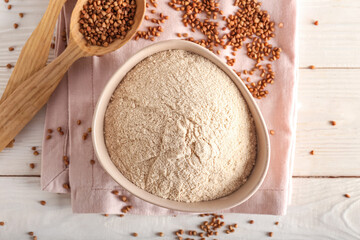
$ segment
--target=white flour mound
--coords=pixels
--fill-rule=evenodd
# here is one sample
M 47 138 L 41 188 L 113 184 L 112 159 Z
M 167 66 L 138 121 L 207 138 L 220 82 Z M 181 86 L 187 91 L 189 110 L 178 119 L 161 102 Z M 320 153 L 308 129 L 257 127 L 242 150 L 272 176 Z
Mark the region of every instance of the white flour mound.
M 255 163 L 257 143 L 254 123 L 246 102 L 233 82 L 223 71 L 210 61 L 201 56 L 182 50 L 169 50 L 152 55 L 135 66 L 124 78 L 115 91 L 106 111 L 105 122 L 105 140 L 111 159 L 123 175 L 133 183 L 146 191 L 163 198 L 184 202 L 194 202 L 212 200 L 228 195 L 236 190 L 245 183 Z

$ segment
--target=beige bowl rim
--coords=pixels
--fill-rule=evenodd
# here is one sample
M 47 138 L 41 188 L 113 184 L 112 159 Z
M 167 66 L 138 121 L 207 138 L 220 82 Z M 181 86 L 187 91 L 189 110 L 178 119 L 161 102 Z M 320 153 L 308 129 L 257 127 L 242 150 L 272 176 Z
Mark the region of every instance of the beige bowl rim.
M 208 50 L 192 42 L 181 40 L 168 40 L 156 43 L 142 49 L 125 62 L 114 74 L 109 81 L 102 92 L 97 103 L 93 117 L 92 132 L 93 143 L 96 155 L 100 163 L 104 169 L 115 181 L 132 194 L 139 198 L 155 205 L 169 209 L 178 211 L 198 213 L 205 212 L 214 212 L 231 208 L 247 201 L 259 188 L 263 182 L 268 170 L 270 159 L 270 144 L 269 137 L 266 125 L 262 115 L 256 103 L 244 84 L 232 69 L 228 67 L 225 63 L 214 54 Z M 103 132 L 104 122 L 104 118 L 108 103 L 114 91 L 128 71 L 145 58 L 156 53 L 171 49 L 180 49 L 192 52 L 202 56 L 210 60 L 227 74 L 233 81 L 245 99 L 249 107 L 255 122 L 257 137 L 257 157 L 256 162 L 248 181 L 237 190 L 230 195 L 217 199 L 209 201 L 191 203 L 179 202 L 166 199 L 159 197 L 139 188 L 122 175 L 111 160 L 106 147 Z

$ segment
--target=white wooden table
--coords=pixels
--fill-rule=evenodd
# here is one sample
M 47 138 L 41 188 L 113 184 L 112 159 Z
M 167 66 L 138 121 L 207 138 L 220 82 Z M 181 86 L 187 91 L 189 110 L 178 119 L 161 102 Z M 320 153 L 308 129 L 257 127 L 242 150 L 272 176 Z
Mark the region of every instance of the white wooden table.
M 360 239 L 360 125 L 358 119 L 360 115 L 360 0 L 299 0 L 299 53 L 300 59 L 299 106 L 296 153 L 294 169 L 292 203 L 286 216 L 281 217 L 261 215 L 229 214 L 225 216 L 228 223 L 239 223 L 239 228 L 235 234 L 218 236 L 218 239 L 267 239 L 267 232 L 274 232 L 273 239 Z M 59 195 L 40 191 L 40 157 L 32 155 L 31 146 L 38 146 L 41 152 L 41 145 L 44 117 L 43 109 L 28 126 L 17 136 L 15 147 L 0 153 L 0 222 L 4 221 L 5 225 L 0 227 L 0 240 L 31 239 L 27 232 L 33 231 L 39 240 L 48 239 L 131 239 L 130 232 L 137 232 L 140 239 L 157 239 L 155 232 L 164 232 L 166 237 L 161 239 L 174 239 L 173 231 L 180 229 L 192 229 L 201 222 L 198 216 L 159 217 L 127 216 L 123 218 L 116 216 L 105 217 L 99 214 L 75 215 L 71 213 L 70 199 L 68 195 Z M 4 0 L 0 2 L 0 95 L 3 91 L 12 70 L 5 68 L 8 63 L 14 64 L 24 43 L 40 19 L 47 5 L 47 0 L 11 0 L 12 11 L 7 10 Z M 40 206 L 39 200 L 47 200 L 47 206 Z M 330 126 L 329 120 L 336 120 L 337 126 Z M 26 14 L 21 20 L 17 15 L 20 11 Z M 37 163 L 34 169 L 28 168 L 31 162 Z M 316 70 L 309 70 L 308 65 L 316 65 Z M 319 20 L 319 27 L 312 24 L 313 20 Z M 14 46 L 16 51 L 8 52 L 9 46 Z M 19 28 L 15 30 L 12 25 L 19 22 Z M 310 155 L 309 151 L 315 149 L 315 156 Z M 251 225 L 246 222 L 251 219 L 256 222 Z M 351 198 L 344 198 L 345 193 L 351 194 Z M 275 221 L 281 222 L 278 226 L 273 225 Z

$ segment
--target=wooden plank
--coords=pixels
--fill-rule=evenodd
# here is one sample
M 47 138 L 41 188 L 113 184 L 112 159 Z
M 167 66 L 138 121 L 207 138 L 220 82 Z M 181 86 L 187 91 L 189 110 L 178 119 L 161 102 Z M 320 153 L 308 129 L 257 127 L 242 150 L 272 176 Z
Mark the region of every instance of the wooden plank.
M 298 0 L 299 11 L 298 18 L 298 29 L 299 51 L 300 67 L 306 67 L 310 65 L 314 65 L 318 67 L 343 67 L 360 68 L 360 31 L 357 31 L 360 21 L 360 14 L 357 13 L 360 6 L 360 1 L 352 0 Z M 20 49 L 40 19 L 47 5 L 48 0 L 30 0 L 26 1 L 14 0 L 10 2 L 13 6 L 12 11 L 8 11 L 4 2 L 0 2 L 0 67 L 4 67 L 8 63 L 15 63 Z M 16 50 L 10 54 L 6 51 L 9 46 L 15 46 Z M 16 15 L 20 12 L 24 12 L 25 16 L 22 20 Z M 15 30 L 13 27 L 14 22 L 19 23 L 19 28 Z M 319 20 L 319 27 L 312 24 L 314 20 Z
M 7 9 L 7 4 L 3 1 L 0 2 L 0 67 L 4 67 L 9 63 L 13 65 L 15 64 L 20 53 L 21 49 L 30 35 L 37 25 L 46 9 L 48 4 L 48 0 L 35 0 L 27 1 L 13 0 L 8 3 L 12 5 L 11 11 Z M 54 58 L 54 52 L 53 49 L 50 53 L 50 60 Z M 11 52 L 7 51 L 9 47 L 14 47 L 15 50 Z M 20 26 L 16 29 L 14 29 L 13 24 L 16 23 Z M 24 17 L 22 18 L 19 17 L 18 13 L 24 13 Z
M 68 195 L 53 194 L 39 191 L 39 178 L 4 178 L 0 179 L 0 221 L 5 221 L 5 226 L 0 226 L 0 239 L 26 239 L 28 231 L 33 231 L 39 239 L 131 239 L 130 234 L 136 231 L 139 235 L 138 239 L 174 239 L 173 232 L 179 229 L 200 231 L 197 226 L 206 219 L 195 216 L 164 216 L 160 217 L 152 216 L 126 216 L 122 218 L 114 215 L 107 217 L 97 214 L 72 214 Z M 274 239 L 335 239 L 350 240 L 360 239 L 360 221 L 358 214 L 360 210 L 360 179 L 294 179 L 293 204 L 289 208 L 288 214 L 282 217 L 265 215 L 231 214 L 225 214 L 225 223 L 230 224 L 238 223 L 239 227 L 234 233 L 228 235 L 219 230 L 218 239 L 266 239 L 268 232 L 274 232 Z M 165 238 L 156 238 L 156 233 L 161 231 L 165 233 Z M 352 198 L 344 198 L 343 193 L 350 193 Z M 44 207 L 38 203 L 44 199 L 47 203 Z M 255 220 L 254 224 L 246 223 L 251 219 Z M 273 223 L 277 221 L 281 223 L 277 226 Z
M 42 140 L 45 112 L 45 108 L 43 108 L 35 117 L 20 133 L 15 139 L 15 143 L 13 148 L 8 148 L 0 153 L 0 175 L 40 175 L 40 162 L 41 156 L 34 156 L 31 148 L 35 145 L 40 153 L 41 151 Z M 8 79 L 10 75 L 10 71 L 7 69 L 0 69 L 0 96 L 5 89 L 6 83 L 6 79 Z M 32 169 L 29 166 L 30 163 L 35 163 L 36 168 Z
M 41 153 L 42 149 L 41 146 L 42 142 L 43 128 L 44 123 L 45 109 L 42 109 L 35 117 L 20 133 L 15 139 L 14 148 L 7 148 L 0 153 L 0 175 L 39 175 L 40 171 L 41 155 L 35 156 L 31 148 L 36 145 L 37 151 Z M 30 163 L 35 163 L 35 168 L 31 169 L 29 166 Z
M 294 175 L 331 176 L 360 176 L 360 127 L 358 123 L 358 112 L 360 108 L 360 96 L 358 93 L 360 86 L 359 78 L 360 70 L 356 69 L 350 70 L 326 70 L 322 69 L 310 70 L 300 70 L 299 95 L 299 102 L 297 132 L 296 155 L 294 169 Z M 329 121 L 336 120 L 336 126 L 332 126 Z M 315 150 L 315 155 L 309 155 L 310 150 Z
M 360 32 L 358 27 L 360 23 L 360 14 L 357 13 L 360 6 L 360 1 L 352 0 L 298 0 L 299 11 L 298 18 L 298 32 L 300 67 L 307 67 L 310 65 L 314 65 L 318 67 L 360 67 Z M 318 26 L 312 25 L 315 20 L 320 21 Z

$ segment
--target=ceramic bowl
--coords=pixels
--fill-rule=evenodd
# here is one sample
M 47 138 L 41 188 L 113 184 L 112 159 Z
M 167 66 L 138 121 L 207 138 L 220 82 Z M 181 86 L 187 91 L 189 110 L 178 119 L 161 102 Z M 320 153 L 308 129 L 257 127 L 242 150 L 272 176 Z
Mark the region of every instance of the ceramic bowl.
M 108 174 L 125 189 L 139 198 L 156 205 L 166 208 L 179 211 L 200 213 L 203 212 L 214 212 L 236 206 L 248 200 L 258 189 L 262 183 L 266 175 L 268 169 L 270 156 L 270 146 L 268 132 L 263 117 L 252 96 L 249 92 L 244 84 L 234 72 L 214 54 L 206 49 L 196 44 L 182 40 L 169 40 L 153 44 L 139 51 L 117 70 L 117 71 L 111 78 L 104 89 L 98 101 L 94 114 L 92 130 L 93 143 L 97 157 L 102 166 Z M 245 99 L 253 116 L 256 127 L 258 149 L 257 154 L 256 162 L 248 181 L 237 190 L 230 195 L 215 200 L 191 203 L 179 202 L 166 199 L 159 197 L 139 188 L 122 175 L 111 160 L 105 144 L 104 133 L 104 118 L 108 103 L 114 91 L 125 75 L 137 64 L 149 56 L 159 52 L 173 49 L 179 49 L 189 51 L 198 54 L 210 60 L 226 73 L 233 81 Z

